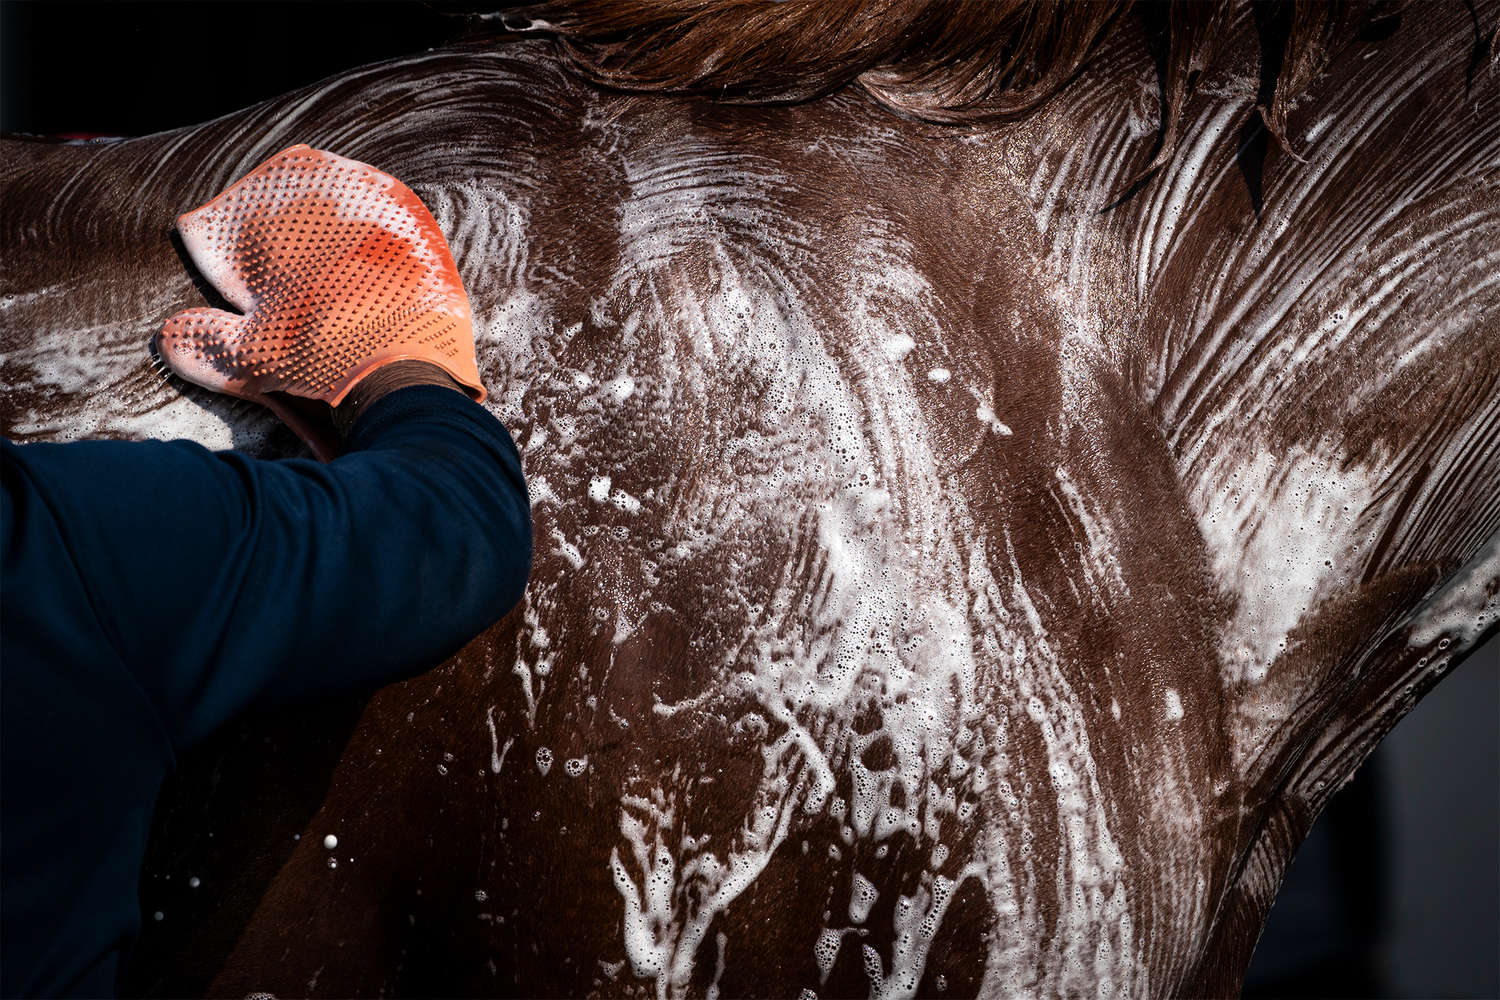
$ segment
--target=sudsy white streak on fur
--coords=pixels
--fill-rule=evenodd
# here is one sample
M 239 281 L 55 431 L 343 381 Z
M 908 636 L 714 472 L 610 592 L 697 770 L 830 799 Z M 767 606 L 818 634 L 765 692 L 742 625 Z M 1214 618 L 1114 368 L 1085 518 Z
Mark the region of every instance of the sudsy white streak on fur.
M 1259 452 L 1248 464 L 1236 456 L 1198 480 L 1192 502 L 1204 515 L 1200 523 L 1214 561 L 1213 570 L 1224 585 L 1242 594 L 1221 641 L 1220 660 L 1229 682 L 1260 682 L 1276 658 L 1286 649 L 1288 636 L 1305 614 L 1329 597 L 1346 590 L 1378 535 L 1371 525 L 1361 523 L 1360 514 L 1382 480 L 1365 465 L 1343 468 L 1335 449 L 1327 447 L 1312 451 L 1299 447 L 1288 453 Z
M 1411 618 L 1417 625 L 1408 636 L 1409 646 L 1416 648 L 1430 648 L 1433 668 L 1440 671 L 1446 668 L 1447 662 L 1472 648 L 1500 617 L 1500 533 L 1489 540 L 1457 574 L 1427 600 Z

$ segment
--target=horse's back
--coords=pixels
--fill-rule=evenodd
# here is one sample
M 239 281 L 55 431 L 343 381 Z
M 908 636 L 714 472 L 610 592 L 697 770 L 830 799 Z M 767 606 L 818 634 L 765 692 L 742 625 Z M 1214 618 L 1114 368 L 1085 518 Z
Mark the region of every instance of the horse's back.
M 1338 372 L 1373 324 L 1294 347 L 1317 296 L 1253 295 L 1266 256 L 1233 258 L 1252 206 L 1208 135 L 1238 97 L 1212 94 L 1191 108 L 1183 165 L 1110 212 L 1098 212 L 1128 181 L 1133 92 L 1150 65 L 1127 45 L 1030 124 L 964 132 L 894 118 L 850 92 L 804 106 L 757 109 L 607 94 L 577 83 L 536 45 L 436 53 L 361 72 L 185 134 L 150 139 L 57 195 L 149 179 L 139 240 L 279 147 L 302 140 L 397 172 L 429 203 L 454 248 L 474 305 L 482 372 L 525 457 L 538 545 L 524 605 L 435 672 L 378 693 L 365 708 L 308 712 L 324 764 L 286 780 L 248 764 L 266 721 L 226 735 L 217 751 L 251 802 L 281 782 L 276 815 L 243 819 L 212 773 L 188 784 L 169 814 L 145 890 L 163 899 L 191 856 L 237 888 L 204 935 L 224 993 L 596 993 L 855 994 L 1167 993 L 1181 988 L 1224 925 L 1223 902 L 1250 851 L 1267 792 L 1293 768 L 1276 753 L 1312 724 L 1289 710 L 1320 656 L 1359 676 L 1362 632 L 1406 614 L 1484 529 L 1482 517 L 1450 530 L 1444 551 L 1404 576 L 1344 545 L 1391 515 L 1400 484 L 1344 489 L 1325 544 L 1308 538 L 1328 513 L 1270 465 L 1263 425 L 1298 475 L 1350 470 L 1349 422 L 1325 414 L 1333 380 L 1311 395 L 1305 427 L 1283 417 L 1310 380 L 1274 384 L 1242 355 L 1282 358 L 1309 374 Z M 109 432 L 209 424 L 243 438 L 254 421 L 202 413 L 219 404 L 126 376 L 133 395 L 100 399 L 81 378 L 58 400 L 55 365 L 23 368 L 27 346 L 8 331 L 7 378 L 26 378 L 38 437 L 89 421 Z M 1456 441 L 1484 422 L 1486 374 L 1421 369 L 1467 408 L 1439 430 Z M 195 298 L 185 278 L 137 306 L 142 330 Z M 79 307 L 97 324 L 130 278 L 117 263 Z M 1320 277 L 1315 226 L 1290 234 L 1285 266 Z M 1485 131 L 1454 152 L 1469 176 L 1494 178 Z M 1483 482 L 1448 459 L 1448 491 L 1413 499 L 1437 509 Z M 1471 195 L 1469 239 L 1499 219 L 1492 190 Z M 1308 181 L 1303 204 L 1334 218 L 1348 197 Z M 1494 319 L 1476 313 L 1466 329 L 1480 357 L 1495 356 Z M 1430 157 L 1390 183 L 1436 198 Z M 1462 276 L 1483 255 L 1424 256 L 1432 274 Z M 146 243 L 139 273 L 171 272 L 171 250 Z M 87 220 L 62 210 L 51 216 L 73 243 L 87 241 Z M 1115 114 L 1074 98 L 1092 86 L 1121 97 Z M 268 732 L 268 760 L 307 740 L 283 729 Z M 1451 314 L 1423 291 L 1404 322 Z M 205 791 L 222 826 L 195 825 Z M 1406 220 L 1451 232 L 1448 212 Z M 1273 525 L 1243 515 L 1257 502 L 1278 512 Z M 1297 177 L 1283 161 L 1266 190 Z

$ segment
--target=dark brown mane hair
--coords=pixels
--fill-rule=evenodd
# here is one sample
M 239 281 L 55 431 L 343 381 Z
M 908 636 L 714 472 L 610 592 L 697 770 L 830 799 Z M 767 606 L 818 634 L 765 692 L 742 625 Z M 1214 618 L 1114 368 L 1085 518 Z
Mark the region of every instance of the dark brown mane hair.
M 493 16 L 509 28 L 553 34 L 562 53 L 580 73 L 601 84 L 625 90 L 704 94 L 724 101 L 758 103 L 794 102 L 826 94 L 853 83 L 897 113 L 935 122 L 954 123 L 1016 119 L 1037 109 L 1077 73 L 1108 33 L 1130 19 L 1145 31 L 1157 61 L 1163 105 L 1162 144 L 1153 168 L 1169 156 L 1174 144 L 1176 114 L 1202 71 L 1209 67 L 1234 33 L 1253 33 L 1262 44 L 1260 110 L 1271 133 L 1281 138 L 1289 104 L 1311 81 L 1337 48 L 1374 24 L 1394 29 L 1403 0 L 1102 0 L 560 0 L 544 0 Z

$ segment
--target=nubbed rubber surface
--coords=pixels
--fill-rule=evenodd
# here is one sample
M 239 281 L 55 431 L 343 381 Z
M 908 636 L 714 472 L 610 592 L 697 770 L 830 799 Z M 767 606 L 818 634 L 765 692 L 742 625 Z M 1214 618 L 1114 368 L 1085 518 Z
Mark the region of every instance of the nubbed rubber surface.
M 213 308 L 192 308 L 171 316 L 156 339 L 160 356 L 179 375 L 206 388 L 264 402 L 266 392 L 280 392 L 337 405 L 360 378 L 386 363 L 418 359 L 439 365 L 482 401 L 485 393 L 476 368 L 469 303 L 443 235 L 419 198 L 397 179 L 366 164 L 298 144 L 269 159 L 205 205 L 179 217 L 178 228 L 188 253 L 207 279 L 244 315 Z

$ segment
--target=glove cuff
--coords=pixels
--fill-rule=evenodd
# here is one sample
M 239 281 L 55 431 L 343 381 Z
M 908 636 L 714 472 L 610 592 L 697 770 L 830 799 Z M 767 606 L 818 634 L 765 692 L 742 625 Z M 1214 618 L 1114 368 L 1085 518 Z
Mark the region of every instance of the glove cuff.
M 449 388 L 474 396 L 473 392 L 450 375 L 443 367 L 428 361 L 402 359 L 383 364 L 363 376 L 346 391 L 342 402 L 333 408 L 333 421 L 341 436 L 347 437 L 361 413 L 379 399 L 399 389 L 420 385 L 429 385 Z

